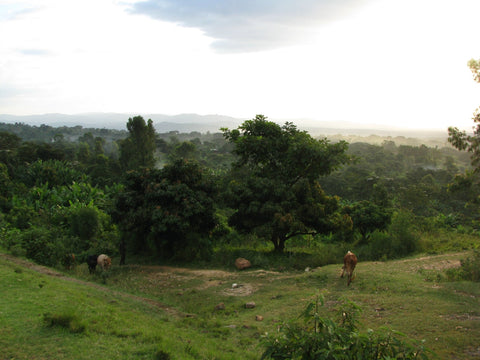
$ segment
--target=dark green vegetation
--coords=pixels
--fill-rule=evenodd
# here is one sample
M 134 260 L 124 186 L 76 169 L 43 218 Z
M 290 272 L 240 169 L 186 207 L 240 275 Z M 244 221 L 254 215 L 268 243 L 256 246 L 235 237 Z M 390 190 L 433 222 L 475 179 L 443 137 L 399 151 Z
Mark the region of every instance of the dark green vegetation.
M 448 238 L 458 233 L 473 234 L 477 232 L 478 207 L 474 182 L 467 176 L 471 171 L 469 155 L 451 148 L 398 145 L 386 140 L 381 146 L 362 143 L 330 142 L 326 139 L 315 139 L 292 124 L 276 125 L 260 115 L 234 130 L 224 129 L 224 134 L 156 134 L 151 122 L 139 117 L 129 118 L 124 138 L 115 138 L 119 131 L 97 130 L 76 128 L 72 133 L 63 128 L 41 127 L 40 140 L 47 134 L 53 136 L 49 141 L 25 140 L 11 132 L 0 132 L 0 202 L 3 248 L 48 265 L 59 265 L 64 254 L 75 253 L 81 261 L 89 253 L 103 252 L 120 257 L 122 265 L 130 256 L 153 255 L 161 261 L 182 260 L 209 261 L 215 250 L 230 246 L 253 248 L 270 244 L 273 250 L 281 253 L 300 248 L 305 253 L 323 252 L 319 265 L 338 261 L 338 256 L 329 254 L 327 248 L 348 248 L 357 252 L 363 259 L 390 259 L 421 251 L 436 251 L 429 242 L 432 238 Z M 28 133 L 26 125 L 16 124 L 17 134 Z
M 32 333 L 17 333 L 20 339 L 40 338 L 29 347 L 9 346 L 8 356 L 18 358 L 50 358 L 49 348 L 42 343 L 65 337 L 65 354 L 55 358 L 72 358 L 95 339 L 101 340 L 87 351 L 101 351 L 103 358 L 174 358 L 222 359 L 259 358 L 265 349 L 259 345 L 261 335 L 275 331 L 279 323 L 298 316 L 317 289 L 326 289 L 324 316 L 339 306 L 341 294 L 364 309 L 360 323 L 348 336 L 372 343 L 362 331 L 386 324 L 416 340 L 426 339 L 429 347 L 448 357 L 455 350 L 462 359 L 474 350 L 470 335 L 479 336 L 475 321 L 451 330 L 443 317 L 440 331 L 437 323 L 442 316 L 478 318 L 478 293 L 469 281 L 478 279 L 478 253 L 455 255 L 456 267 L 446 272 L 436 267 L 424 268 L 421 260 L 410 260 L 418 269 L 410 272 L 408 262 L 377 262 L 421 254 L 445 254 L 478 248 L 478 195 L 476 150 L 465 146 L 472 138 L 451 137 L 452 144 L 473 154 L 473 163 L 467 153 L 451 148 L 399 145 L 390 140 L 377 145 L 315 139 L 292 124 L 278 125 L 260 115 L 235 129 L 223 129 L 223 134 L 156 134 L 151 122 L 137 116 L 128 120 L 125 132 L 44 127 L 40 135 L 52 137 L 35 139 L 27 126 L 19 124 L 0 134 L 0 247 L 9 253 L 64 270 L 69 254 L 75 254 L 78 265 L 72 275 L 108 285 L 108 289 L 75 283 L 59 297 L 54 296 L 65 284 L 5 265 L 5 286 L 24 301 L 4 298 L 10 320 L 6 334 L 19 332 L 15 324 L 33 321 Z M 337 279 L 338 264 L 347 250 L 355 251 L 362 265 L 352 291 Z M 212 282 L 193 276 L 183 281 L 161 281 L 163 274 L 195 273 L 187 269 L 168 272 L 157 266 L 191 267 L 230 270 L 223 278 L 211 273 Z M 84 261 L 89 253 L 107 253 L 115 259 L 112 271 L 88 277 Z M 256 322 L 244 308 L 244 297 L 228 295 L 233 282 L 262 305 L 258 310 L 271 315 L 270 321 Z M 253 271 L 242 274 L 231 272 L 233 262 L 241 255 L 253 263 Z M 439 347 L 435 341 L 440 333 L 448 335 Z M 181 327 L 182 340 L 170 338 Z M 306 269 L 327 266 L 313 273 L 302 273 Z M 221 302 L 227 305 L 225 311 L 213 310 Z M 112 345 L 116 354 L 108 357 L 105 351 Z M 331 325 L 334 336 L 344 330 Z M 79 300 L 80 308 L 73 307 L 72 300 Z M 431 309 L 425 309 L 426 303 L 437 304 Z M 261 273 L 265 281 L 253 281 Z M 17 312 L 25 307 L 26 317 Z
M 256 235 L 271 241 L 276 252 L 283 252 L 288 239 L 304 235 L 314 236 L 339 231 L 349 226 L 341 217 L 337 199 L 326 195 L 318 183 L 319 177 L 327 175 L 349 160 L 346 154 L 347 145 L 344 141 L 331 145 L 326 139 L 316 140 L 306 133 L 298 130 L 293 124 L 287 123 L 282 127 L 266 120 L 265 116 L 257 115 L 256 119 L 247 121 L 237 130 L 224 130 L 225 139 L 234 144 L 234 153 L 237 157 L 233 169 L 226 197 L 228 206 L 234 211 L 230 218 L 230 224 L 243 233 Z

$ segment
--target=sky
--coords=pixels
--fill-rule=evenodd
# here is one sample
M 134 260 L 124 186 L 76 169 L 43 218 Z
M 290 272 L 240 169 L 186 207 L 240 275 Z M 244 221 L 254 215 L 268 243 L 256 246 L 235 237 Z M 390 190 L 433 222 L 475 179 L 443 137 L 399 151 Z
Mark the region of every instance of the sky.
M 323 121 L 340 121 L 401 127 L 445 129 L 450 126 L 468 130 L 473 127 L 472 114 L 480 104 L 480 84 L 475 82 L 467 65 L 468 59 L 480 59 L 480 42 L 478 31 L 479 0 L 470 0 L 130 0 L 0 0 L 0 114 L 24 115 L 54 113 L 74 114 L 92 112 L 111 112 L 135 115 L 156 113 L 170 115 L 188 113 L 225 115 L 250 120 L 260 113 L 273 120 L 303 119 L 311 124 Z

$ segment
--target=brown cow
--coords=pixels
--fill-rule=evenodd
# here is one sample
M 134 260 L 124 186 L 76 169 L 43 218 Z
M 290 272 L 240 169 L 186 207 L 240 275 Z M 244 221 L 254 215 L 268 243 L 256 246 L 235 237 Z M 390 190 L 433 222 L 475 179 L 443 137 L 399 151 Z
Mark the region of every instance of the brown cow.
M 347 273 L 348 280 L 347 285 L 349 286 L 352 281 L 354 278 L 353 274 L 355 267 L 357 263 L 357 257 L 350 251 L 348 251 L 346 255 L 344 257 L 344 265 L 342 268 L 342 272 L 341 277 L 343 277 L 345 272 Z

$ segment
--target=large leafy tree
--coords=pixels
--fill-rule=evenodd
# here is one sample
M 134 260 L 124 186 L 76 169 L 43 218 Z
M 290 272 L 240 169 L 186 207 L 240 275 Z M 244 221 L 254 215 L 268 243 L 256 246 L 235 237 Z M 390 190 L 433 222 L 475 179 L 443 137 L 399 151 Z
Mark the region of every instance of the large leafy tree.
M 117 199 L 115 217 L 124 236 L 124 242 L 120 249 L 124 258 L 127 242 L 133 251 L 154 251 L 163 258 L 177 258 L 187 260 L 200 256 L 206 256 L 211 248 L 210 234 L 216 225 L 216 219 L 213 198 L 214 188 L 197 163 L 180 159 L 161 169 L 145 169 L 137 171 L 131 171 L 127 174 L 124 191 L 120 193 Z
M 455 147 L 460 150 L 466 150 L 471 153 L 472 165 L 478 170 L 480 166 L 480 109 L 477 108 L 473 116 L 473 120 L 476 125 L 473 128 L 473 135 L 468 134 L 464 131 L 460 131 L 457 127 L 449 127 L 448 131 L 449 135 L 448 141 Z M 471 59 L 468 63 L 476 82 L 480 83 L 480 60 Z
M 223 129 L 224 137 L 235 146 L 233 151 L 237 158 L 233 165 L 234 175 L 229 187 L 227 202 L 235 210 L 228 222 L 241 232 L 252 233 L 269 240 L 273 243 L 275 251 L 283 252 L 287 240 L 297 235 L 326 233 L 341 227 L 344 223 L 339 212 L 338 198 L 326 196 L 317 181 L 318 177 L 327 175 L 349 159 L 346 154 L 347 143 L 342 141 L 332 145 L 325 139 L 317 140 L 311 137 L 307 132 L 298 130 L 291 122 L 281 126 L 268 120 L 262 115 L 257 115 L 255 119 L 246 121 L 236 130 Z
M 153 167 L 155 163 L 154 153 L 156 148 L 155 139 L 155 131 L 152 120 L 150 118 L 146 123 L 142 116 L 137 116 L 128 119 L 127 128 L 129 132 L 129 136 L 120 142 L 120 162 L 124 170 L 136 170 L 145 167 Z
M 465 150 L 471 153 L 471 163 L 473 167 L 473 171 L 467 172 L 463 175 L 457 176 L 456 181 L 457 186 L 453 185 L 452 189 L 468 187 L 472 195 L 470 204 L 475 203 L 480 203 L 480 194 L 479 190 L 480 180 L 480 108 L 477 108 L 474 113 L 472 118 L 474 123 L 472 134 L 468 134 L 464 131 L 462 131 L 455 127 L 449 127 L 448 131 L 449 135 L 448 141 L 456 148 L 460 150 Z M 480 59 L 478 60 L 471 59 L 468 63 L 468 65 L 472 72 L 475 81 L 480 83 Z M 462 184 L 462 186 L 457 185 Z

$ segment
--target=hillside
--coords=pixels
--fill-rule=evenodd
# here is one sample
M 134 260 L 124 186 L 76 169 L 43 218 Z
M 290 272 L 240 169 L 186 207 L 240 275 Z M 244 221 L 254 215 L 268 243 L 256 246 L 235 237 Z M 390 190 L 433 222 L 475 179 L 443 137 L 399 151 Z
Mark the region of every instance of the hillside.
M 35 265 L 27 261 L 2 254 L 0 258 L 1 291 L 3 295 L 0 299 L 0 345 L 6 358 L 25 359 L 88 359 L 97 358 L 120 359 L 152 359 L 168 353 L 174 359 L 258 359 L 262 351 L 261 338 L 266 333 L 275 333 L 279 324 L 297 318 L 309 302 L 319 293 L 325 298 L 325 304 L 320 310 L 321 316 L 334 317 L 345 301 L 352 301 L 360 306 L 362 327 L 376 330 L 383 326 L 400 331 L 414 339 L 421 340 L 442 359 L 480 359 L 480 349 L 477 341 L 480 335 L 480 289 L 476 283 L 446 281 L 444 269 L 457 267 L 466 253 L 447 253 L 386 262 L 360 262 L 357 267 L 357 277 L 349 288 L 339 276 L 340 265 L 331 265 L 306 271 L 280 271 L 254 267 L 250 270 L 188 268 L 133 264 L 122 267 L 114 266 L 108 274 L 89 275 L 85 264 L 79 264 L 75 270 L 63 272 Z M 246 302 L 255 302 L 255 309 L 245 309 Z M 220 303 L 225 305 L 224 309 L 215 308 Z

